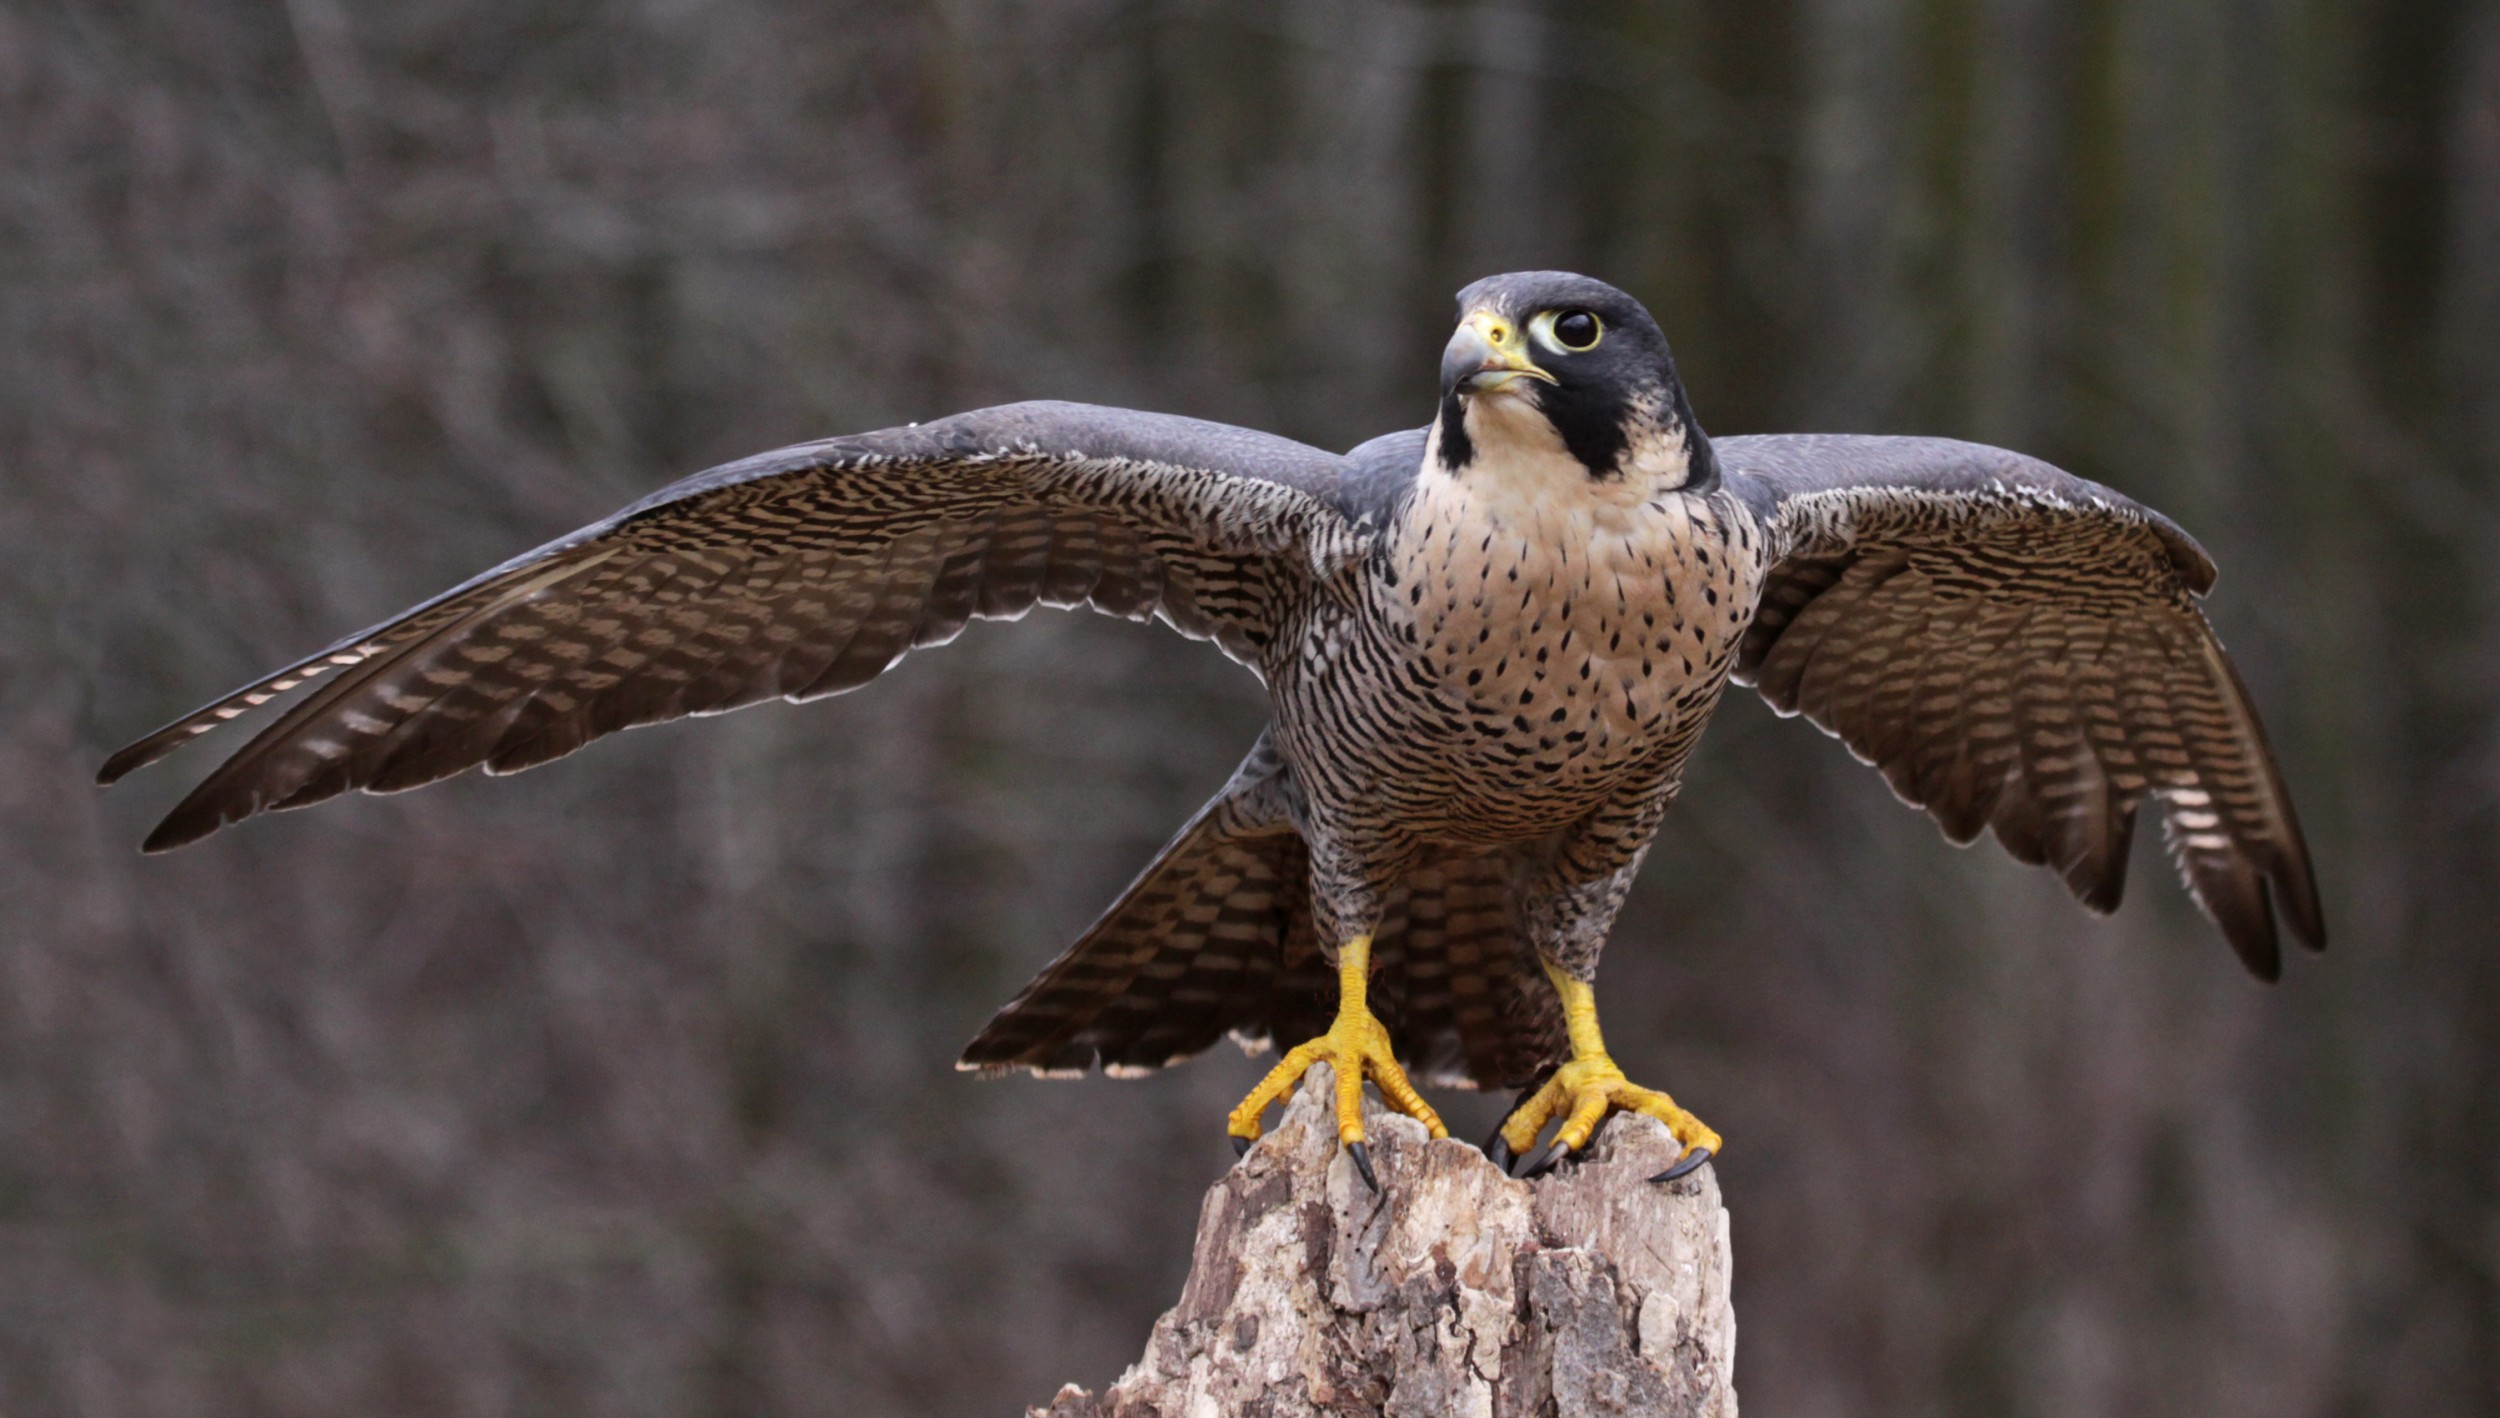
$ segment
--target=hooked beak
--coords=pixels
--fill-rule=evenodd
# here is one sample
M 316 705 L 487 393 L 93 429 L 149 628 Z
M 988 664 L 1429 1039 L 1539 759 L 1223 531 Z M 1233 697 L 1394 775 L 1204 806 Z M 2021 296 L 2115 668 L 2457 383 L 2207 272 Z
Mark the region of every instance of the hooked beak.
M 1502 389 L 1525 377 L 1556 383 L 1554 377 L 1534 364 L 1528 355 L 1525 333 L 1517 323 L 1487 310 L 1477 310 L 1467 315 L 1445 349 L 1441 370 L 1443 393 L 1480 394 Z

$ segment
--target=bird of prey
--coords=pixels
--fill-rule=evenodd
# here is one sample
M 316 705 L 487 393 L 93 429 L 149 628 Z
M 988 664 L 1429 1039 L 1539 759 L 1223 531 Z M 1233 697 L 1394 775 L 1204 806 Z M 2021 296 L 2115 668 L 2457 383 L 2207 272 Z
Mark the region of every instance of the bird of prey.
M 1686 1149 L 1664 1181 L 1709 1159 L 1722 1139 L 1665 1093 L 1631 1084 L 1606 1051 L 1592 988 L 1602 946 L 1706 723 L 1731 677 L 1841 739 L 1959 844 L 1990 830 L 2016 859 L 2052 866 L 2086 907 L 2118 905 L 2138 808 L 2154 803 L 2187 889 L 2255 975 L 2279 974 L 2278 920 L 2312 949 L 2325 933 L 2307 848 L 2248 694 L 2197 606 L 2216 570 L 2196 541 L 2156 511 L 2022 454 L 1949 439 L 1828 435 L 1704 436 L 1657 324 L 1632 296 L 1587 276 L 1542 271 L 1491 277 L 1462 290 L 1433 420 L 1343 453 L 1189 418 L 1063 403 L 1023 403 L 769 452 L 694 475 L 211 703 L 113 755 L 106 783 L 302 685 L 310 689 L 180 802 L 144 845 L 171 849 L 261 811 L 542 764 L 615 730 L 777 698 L 799 701 L 852 689 L 973 620 L 1081 605 L 1208 639 L 1263 680 L 1274 716 L 1238 771 L 1093 927 L 996 1016 L 962 1056 L 967 1069 L 1142 1072 L 1192 1055 L 1224 1035 L 1293 1047 L 1228 1118 L 1237 1147 L 1314 1062 L 1333 1065 L 1340 1137 L 1368 1182 L 1361 1087 L 1445 1135 L 1412 1080 L 1524 1090 L 1487 1150 L 1509 1168 L 1555 1126 L 1531 1172 L 1580 1150 L 1611 1109 L 1658 1117 Z

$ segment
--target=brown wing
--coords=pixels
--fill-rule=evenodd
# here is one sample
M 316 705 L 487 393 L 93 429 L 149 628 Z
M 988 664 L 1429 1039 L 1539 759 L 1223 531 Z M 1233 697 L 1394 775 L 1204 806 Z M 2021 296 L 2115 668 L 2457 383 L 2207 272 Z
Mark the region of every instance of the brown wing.
M 1359 535 L 1331 509 L 1341 458 L 1290 441 L 1195 420 L 1065 404 L 1025 404 L 770 453 L 697 475 L 196 711 L 114 755 L 98 775 L 106 784 L 315 677 L 333 674 L 197 787 L 145 842 L 151 852 L 182 845 L 259 811 L 305 806 L 351 789 L 398 792 L 477 766 L 502 774 L 545 763 L 611 731 L 778 698 L 801 700 L 857 687 L 915 647 L 947 641 L 973 618 L 1015 617 L 1036 604 L 1086 606 L 1135 619 L 1154 615 L 1257 666 L 1291 597 L 1356 549 Z
M 2214 579 L 2204 551 L 2167 520 L 2110 490 L 2008 451 L 1946 440 L 1769 435 L 1717 441 L 1734 486 L 1774 518 L 1774 542 L 1786 553 L 1770 575 L 1735 671 L 1783 714 L 1802 713 L 1880 769 L 1903 800 L 1926 809 L 1957 844 L 1989 828 L 2017 859 L 2053 866 L 2085 905 L 2105 913 L 2119 904 L 2137 807 L 2158 801 L 2170 849 L 2192 894 L 2255 975 L 2279 976 L 2278 910 L 2301 942 L 2322 949 L 2325 931 L 2310 861 L 2288 794 L 2246 690 L 2195 602 Z

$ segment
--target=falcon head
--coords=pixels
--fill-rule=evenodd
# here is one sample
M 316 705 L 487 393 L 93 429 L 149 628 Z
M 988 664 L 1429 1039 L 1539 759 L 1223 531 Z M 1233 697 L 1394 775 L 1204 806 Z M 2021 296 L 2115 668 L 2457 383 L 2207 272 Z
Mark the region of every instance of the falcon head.
M 1716 474 L 1707 439 L 1694 419 L 1665 338 L 1645 308 L 1627 293 L 1593 278 L 1565 272 L 1522 272 L 1484 278 L 1459 292 L 1460 323 L 1443 356 L 1441 404 L 1432 442 L 1441 467 L 1457 476 L 1472 466 L 1567 457 L 1588 480 L 1631 483 L 1643 492 L 1660 487 L 1704 487 Z

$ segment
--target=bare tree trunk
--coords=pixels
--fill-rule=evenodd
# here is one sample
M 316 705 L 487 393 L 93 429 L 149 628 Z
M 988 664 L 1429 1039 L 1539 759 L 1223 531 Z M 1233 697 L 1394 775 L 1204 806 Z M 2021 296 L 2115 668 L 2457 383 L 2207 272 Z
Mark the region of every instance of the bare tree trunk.
M 1532 1183 L 1506 1179 L 1469 1143 L 1427 1141 L 1419 1124 L 1381 1111 L 1367 1095 L 1367 1127 L 1382 1191 L 1371 1194 L 1339 1150 L 1326 1104 L 1333 1087 L 1323 1066 L 1299 1092 L 1278 1127 L 1205 1196 L 1190 1276 L 1177 1305 L 1155 1324 L 1142 1359 L 1100 1397 L 1070 1385 L 1031 1418 L 1166 1418 L 1203 1414 L 1568 1415 L 1683 1415 L 1735 1418 L 1729 1227 L 1711 1168 L 1664 1187 L 1647 1181 L 1677 1160 L 1677 1144 L 1655 1121 L 1618 1116 L 1582 1162 Z

